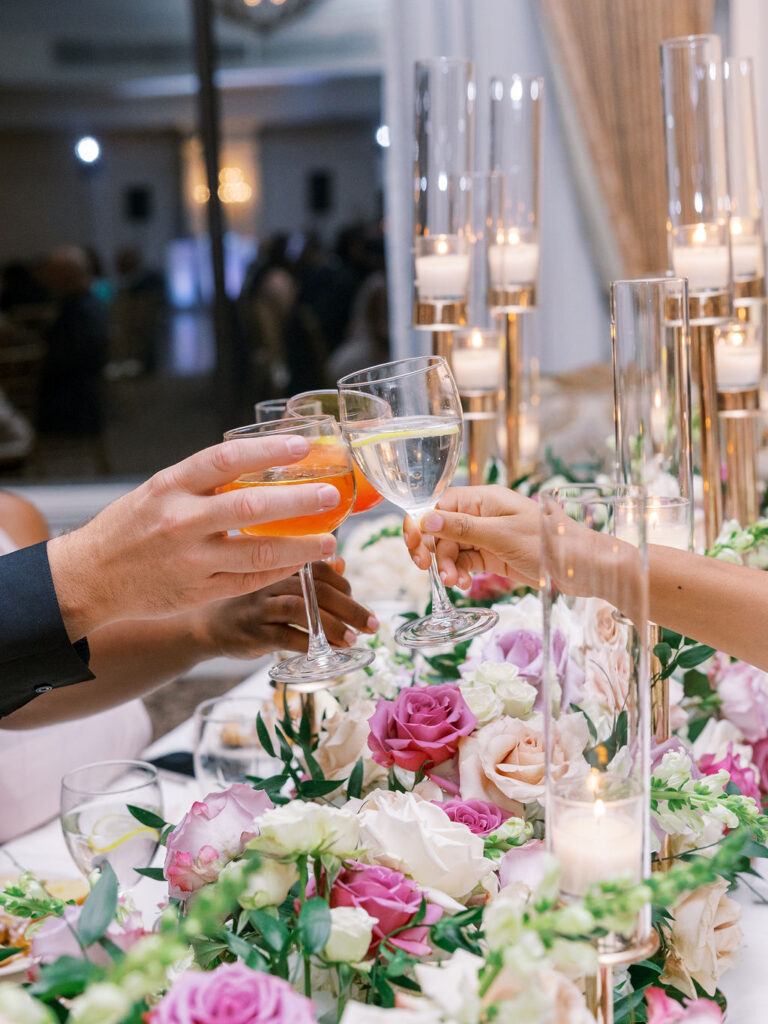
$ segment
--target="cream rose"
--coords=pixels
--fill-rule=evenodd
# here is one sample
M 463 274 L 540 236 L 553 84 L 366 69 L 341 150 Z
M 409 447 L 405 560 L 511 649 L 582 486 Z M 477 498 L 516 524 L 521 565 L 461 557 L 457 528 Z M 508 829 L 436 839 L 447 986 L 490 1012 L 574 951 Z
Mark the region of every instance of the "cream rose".
M 504 706 L 491 685 L 473 682 L 460 683 L 460 689 L 466 703 L 472 713 L 477 719 L 479 725 L 484 725 L 496 719 L 504 713 Z
M 361 846 L 365 850 L 364 859 L 401 871 L 421 885 L 438 889 L 457 900 L 468 895 L 492 872 L 492 864 L 484 858 L 484 843 L 482 837 L 473 834 L 464 824 L 452 821 L 443 810 L 411 793 L 402 793 L 379 790 L 370 795 L 359 812 Z
M 468 679 L 460 684 L 462 691 L 471 707 L 470 699 L 464 688 L 490 687 L 499 706 L 499 710 L 496 716 L 503 714 L 513 717 L 527 718 L 532 711 L 537 694 L 536 688 L 520 677 L 517 666 L 507 662 L 483 662 Z M 486 723 L 481 720 L 481 725 Z
M 520 817 L 524 805 L 543 797 L 545 786 L 545 749 L 542 714 L 537 714 L 527 721 L 505 717 L 484 727 L 461 741 L 459 748 L 459 768 L 462 799 L 484 799 Z M 588 726 L 582 714 L 570 714 L 553 725 L 552 769 L 554 778 L 561 779 L 587 770 L 582 754 L 588 740 Z
M 250 873 L 244 879 L 243 885 L 237 897 L 241 907 L 248 910 L 281 905 L 286 898 L 290 889 L 299 877 L 295 862 L 283 863 L 273 858 L 265 857 L 257 870 Z M 241 867 L 241 862 L 233 862 L 223 870 L 222 875 L 228 872 L 232 869 L 236 870 Z
M 604 645 L 620 650 L 628 650 L 629 635 L 628 626 L 619 620 L 612 605 L 598 598 L 587 598 L 585 602 L 584 613 L 585 617 L 584 634 L 585 643 L 590 647 L 598 648 Z
M 694 981 L 698 983 L 708 995 L 714 995 L 720 975 L 737 961 L 736 954 L 744 938 L 740 925 L 741 907 L 727 895 L 728 884 L 723 878 L 714 883 L 700 887 L 685 895 L 675 906 L 671 928 L 667 929 L 669 941 L 669 950 L 661 980 L 673 985 L 695 999 Z
M 354 699 L 346 712 L 339 706 L 334 714 L 323 722 L 315 758 L 325 777 L 329 779 L 348 778 L 361 755 L 364 760 L 363 787 L 367 788 L 386 778 L 387 772 L 371 758 L 367 742 L 370 730 L 368 721 L 377 707 L 373 701 Z
M 588 1009 L 583 995 L 572 981 L 559 972 L 549 969 L 542 969 L 524 978 L 522 973 L 504 967 L 491 985 L 483 1000 L 485 1006 L 495 1006 L 494 1021 L 498 1024 L 568 1024 L 595 1024 L 594 1018 Z
M 348 963 L 357 964 L 364 960 L 371 942 L 373 927 L 376 923 L 376 919 L 367 913 L 362 907 L 338 906 L 330 909 L 331 931 L 321 956 L 330 963 Z
M 356 851 L 359 832 L 358 818 L 352 811 L 295 800 L 286 805 L 274 808 L 264 813 L 259 821 L 260 835 L 247 843 L 247 848 L 256 850 L 276 856 L 290 856 L 326 853 L 341 857 L 349 856 Z

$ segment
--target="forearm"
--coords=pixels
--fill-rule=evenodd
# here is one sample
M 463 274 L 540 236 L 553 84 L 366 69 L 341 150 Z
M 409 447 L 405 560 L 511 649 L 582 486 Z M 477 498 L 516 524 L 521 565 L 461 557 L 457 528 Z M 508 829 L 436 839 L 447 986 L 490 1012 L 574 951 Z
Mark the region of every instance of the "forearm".
M 90 667 L 96 679 L 46 693 L 0 721 L 0 729 L 26 729 L 87 716 L 144 695 L 187 672 L 199 662 L 214 655 L 199 616 L 189 613 L 158 620 L 131 621 L 115 623 L 94 632 L 89 638 L 91 653 Z
M 651 546 L 649 550 L 650 580 L 650 617 L 652 621 L 768 671 L 768 632 L 763 626 L 768 620 L 768 575 L 763 571 L 665 547 Z

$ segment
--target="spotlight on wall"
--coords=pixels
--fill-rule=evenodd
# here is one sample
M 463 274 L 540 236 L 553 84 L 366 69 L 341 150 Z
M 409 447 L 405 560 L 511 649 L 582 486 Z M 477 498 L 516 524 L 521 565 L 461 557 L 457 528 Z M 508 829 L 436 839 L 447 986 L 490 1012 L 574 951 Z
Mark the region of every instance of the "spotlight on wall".
M 101 147 L 97 139 L 91 136 L 84 136 L 79 139 L 75 145 L 74 149 L 77 159 L 85 164 L 93 164 L 98 161 L 101 154 Z
M 390 145 L 390 133 L 388 125 L 385 124 L 378 127 L 375 134 L 376 141 L 381 148 L 388 148 Z

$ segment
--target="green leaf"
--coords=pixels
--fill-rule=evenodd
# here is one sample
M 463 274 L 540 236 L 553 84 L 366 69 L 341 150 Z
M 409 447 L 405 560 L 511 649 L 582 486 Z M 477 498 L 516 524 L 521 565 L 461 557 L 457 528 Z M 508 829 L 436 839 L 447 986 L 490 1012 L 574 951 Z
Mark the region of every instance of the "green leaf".
M 161 817 L 152 811 L 146 808 L 127 804 L 127 808 L 131 815 L 142 824 L 149 827 L 160 830 L 164 829 L 168 823 Z
M 330 909 L 325 900 L 315 896 L 305 902 L 298 917 L 297 930 L 300 942 L 307 953 L 319 953 L 324 947 L 330 935 L 331 925 Z
M 100 877 L 84 903 L 77 924 L 77 931 L 81 942 L 86 948 L 102 937 L 116 914 L 118 903 L 118 885 L 117 878 L 110 864 L 106 861 L 101 867 Z
M 310 779 L 312 780 L 302 781 L 297 787 L 297 795 L 303 798 L 315 799 L 328 795 L 343 785 L 346 780 L 325 780 Z
M 701 717 L 689 722 L 687 733 L 688 740 L 692 743 L 700 736 L 710 719 L 707 717 Z
M 265 970 L 269 967 L 266 959 L 261 955 L 257 949 L 243 938 L 228 929 L 224 929 L 221 934 L 222 939 L 229 950 L 249 967 L 256 970 Z
M 663 628 L 662 631 L 662 642 L 667 644 L 672 648 L 676 650 L 679 648 L 683 638 L 679 633 Z
M 695 670 L 691 670 L 684 675 L 684 695 L 689 698 L 700 697 L 708 697 L 713 693 L 707 676 L 700 672 Z
M 248 919 L 256 930 L 262 935 L 266 944 L 274 953 L 281 954 L 291 941 L 290 934 L 286 926 L 277 918 L 261 910 L 250 910 L 247 915 Z
M 134 871 L 143 876 L 159 881 L 165 881 L 163 870 L 162 868 L 157 868 L 149 867 L 147 868 L 135 868 Z
M 364 763 L 361 756 L 357 761 L 350 775 L 347 786 L 347 798 L 351 799 L 355 798 L 358 799 L 361 797 L 364 774 Z
M 655 645 L 652 652 L 665 667 L 667 665 L 673 653 L 672 648 L 669 644 L 661 642 Z
M 19 948 L 9 947 L 0 947 L 0 963 L 22 951 L 23 950 Z
M 72 998 L 82 993 L 88 984 L 102 977 L 105 972 L 89 961 L 64 955 L 52 963 L 40 967 L 40 978 L 27 989 L 30 995 L 42 999 L 49 999 L 61 997 Z
M 677 662 L 680 667 L 685 668 L 692 668 L 702 663 L 707 660 L 715 654 L 715 649 L 711 647 L 702 645 L 697 646 L 683 651 L 678 655 Z
M 265 752 L 271 757 L 276 757 L 273 743 L 268 730 L 259 711 L 256 718 L 256 729 L 259 740 Z

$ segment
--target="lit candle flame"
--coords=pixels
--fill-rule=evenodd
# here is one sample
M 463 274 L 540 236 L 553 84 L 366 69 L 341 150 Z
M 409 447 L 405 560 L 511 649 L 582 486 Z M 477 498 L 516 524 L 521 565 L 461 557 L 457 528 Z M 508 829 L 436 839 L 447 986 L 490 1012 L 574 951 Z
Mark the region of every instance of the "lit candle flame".
M 507 240 L 510 245 L 516 245 L 520 244 L 520 236 L 519 232 L 517 228 L 511 228 L 508 233 L 508 237 Z
M 600 799 L 596 799 L 594 806 L 594 814 L 596 819 L 598 820 L 604 816 L 606 810 L 604 801 Z
M 594 767 L 592 767 L 586 779 L 586 787 L 593 794 L 597 792 L 600 786 L 600 772 Z
M 732 217 L 730 221 L 730 229 L 731 235 L 738 235 L 742 234 L 743 230 L 743 223 L 741 218 L 736 217 Z
M 662 402 L 662 398 L 660 390 L 657 389 L 654 395 L 654 405 L 657 409 L 661 408 Z
M 471 348 L 478 349 L 483 347 L 483 337 L 478 329 L 474 329 L 471 334 L 469 340 L 469 344 Z
M 437 241 L 436 249 L 437 253 L 443 255 L 447 254 L 449 249 L 448 242 L 442 238 Z
M 692 236 L 693 243 L 699 245 L 707 243 L 707 232 L 705 224 L 698 224 L 694 230 Z

